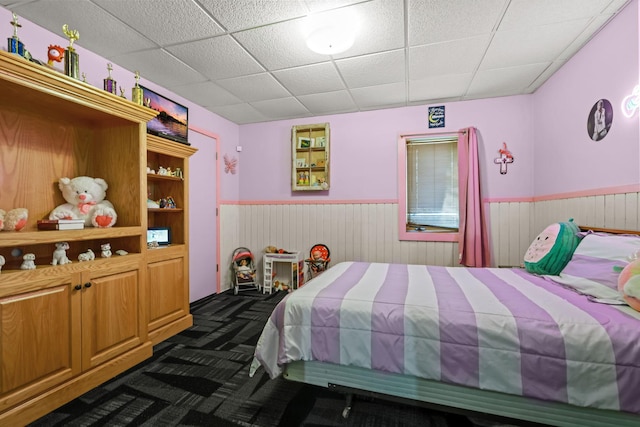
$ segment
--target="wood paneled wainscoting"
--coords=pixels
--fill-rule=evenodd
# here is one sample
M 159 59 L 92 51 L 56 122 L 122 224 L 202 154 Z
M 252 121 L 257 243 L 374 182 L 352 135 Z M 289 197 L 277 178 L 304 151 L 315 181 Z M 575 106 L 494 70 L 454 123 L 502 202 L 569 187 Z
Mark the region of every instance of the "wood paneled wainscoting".
M 258 274 L 262 271 L 262 256 L 264 247 L 272 245 L 285 249 L 301 251 L 306 257 L 312 245 L 324 242 L 331 250 L 331 265 L 343 261 L 389 262 L 454 266 L 458 265 L 458 245 L 454 242 L 427 242 L 399 241 L 397 227 L 398 203 L 378 203 L 344 204 L 222 204 L 220 212 L 220 253 L 221 291 L 231 288 L 230 264 L 232 251 L 239 246 L 247 246 L 255 255 Z M 534 201 L 504 201 L 487 203 L 486 208 L 492 252 L 492 266 L 520 266 L 526 250 L 533 239 L 549 224 L 571 218 L 579 225 L 636 230 L 640 230 L 640 197 L 638 192 L 621 193 Z

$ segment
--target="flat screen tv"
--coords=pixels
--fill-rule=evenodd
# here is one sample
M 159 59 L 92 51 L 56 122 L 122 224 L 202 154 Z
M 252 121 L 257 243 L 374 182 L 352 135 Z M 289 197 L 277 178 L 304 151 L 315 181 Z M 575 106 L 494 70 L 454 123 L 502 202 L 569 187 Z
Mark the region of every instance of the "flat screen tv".
M 158 115 L 147 123 L 147 132 L 151 134 L 189 145 L 188 140 L 188 108 L 169 99 L 141 85 L 143 92 L 143 99 L 146 105 L 147 101 L 150 108 L 158 111 Z

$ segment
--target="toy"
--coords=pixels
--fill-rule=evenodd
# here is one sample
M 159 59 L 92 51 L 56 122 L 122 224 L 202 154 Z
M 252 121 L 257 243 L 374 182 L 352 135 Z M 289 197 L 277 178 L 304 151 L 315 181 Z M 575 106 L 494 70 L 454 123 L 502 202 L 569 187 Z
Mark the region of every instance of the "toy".
M 265 253 L 273 253 L 288 254 L 292 253 L 282 249 L 278 249 L 277 247 L 273 246 L 267 246 L 264 250 Z
M 621 294 L 629 306 L 638 311 L 640 311 L 640 259 L 636 259 L 624 267 L 618 278 L 618 289 Z
M 111 248 L 110 243 L 106 243 L 101 245 L 101 257 L 106 258 L 108 258 L 112 256 Z
M 5 259 L 1 254 L 0 257 L 0 273 L 1 271 L 1 270 L 5 263 Z
M 526 271 L 536 274 L 545 275 L 558 275 L 570 260 L 581 239 L 578 228 L 571 217 L 568 222 L 562 222 L 551 224 L 541 232 L 531 244 L 527 250 L 524 257 L 524 263 Z
M 20 269 L 25 270 L 31 270 L 36 269 L 35 260 L 35 254 L 31 253 L 28 253 L 23 255 L 23 261 L 21 265 Z
M 111 202 L 105 199 L 108 186 L 105 180 L 101 178 L 94 178 L 86 176 L 81 176 L 70 179 L 66 177 L 60 179 L 59 185 L 63 198 L 68 202 L 55 208 L 49 215 L 49 219 L 84 219 L 86 226 L 92 226 L 101 228 L 112 227 L 116 222 L 117 218 L 117 214 Z
M 78 260 L 81 262 L 94 260 L 95 259 L 95 255 L 93 251 L 90 249 L 89 249 L 84 253 L 80 253 L 78 256 Z
M 7 231 L 20 231 L 26 225 L 28 217 L 28 210 L 25 208 L 17 208 L 9 211 L 5 214 L 4 219 L 3 229 Z
M 69 248 L 69 244 L 66 242 L 59 242 L 55 244 L 56 248 L 53 253 L 53 258 L 51 264 L 55 266 L 56 265 L 62 265 L 72 263 L 69 259 L 66 254 L 66 252 Z
M 49 45 L 47 55 L 48 53 L 48 59 L 47 63 L 49 66 L 53 66 L 54 61 L 59 63 L 63 60 L 64 56 L 64 50 L 65 49 L 60 46 L 56 45 Z

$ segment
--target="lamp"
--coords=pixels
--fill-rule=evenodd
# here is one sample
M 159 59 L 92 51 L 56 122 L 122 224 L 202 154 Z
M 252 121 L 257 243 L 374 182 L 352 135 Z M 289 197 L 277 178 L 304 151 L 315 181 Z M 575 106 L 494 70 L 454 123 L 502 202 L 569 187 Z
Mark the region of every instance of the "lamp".
M 306 39 L 307 46 L 314 52 L 325 55 L 334 55 L 345 51 L 352 47 L 354 42 L 358 26 L 355 14 L 348 9 L 339 9 L 308 16 L 304 21 L 303 28 L 303 33 Z

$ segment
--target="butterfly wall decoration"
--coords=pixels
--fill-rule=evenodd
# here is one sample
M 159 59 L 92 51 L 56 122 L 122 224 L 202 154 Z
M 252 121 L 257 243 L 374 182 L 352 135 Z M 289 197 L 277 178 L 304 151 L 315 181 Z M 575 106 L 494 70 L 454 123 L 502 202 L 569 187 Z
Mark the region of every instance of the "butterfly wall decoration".
M 225 173 L 228 173 L 235 174 L 236 172 L 237 161 L 239 160 L 233 157 L 229 157 L 226 153 L 223 158 L 224 158 L 225 168 Z

